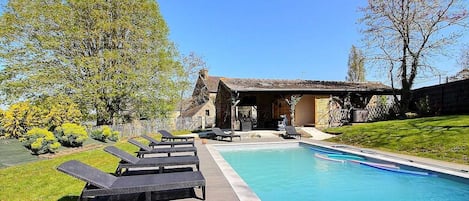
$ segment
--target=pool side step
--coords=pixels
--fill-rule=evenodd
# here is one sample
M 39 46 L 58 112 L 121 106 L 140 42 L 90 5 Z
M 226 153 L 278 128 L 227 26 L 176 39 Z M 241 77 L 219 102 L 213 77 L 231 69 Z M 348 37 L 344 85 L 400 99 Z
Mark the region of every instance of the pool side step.
M 395 169 L 399 169 L 401 168 L 393 164 L 380 163 L 368 162 L 356 160 L 348 160 L 349 162 L 365 165 L 365 164 L 370 165 L 371 165 L 387 168 Z
M 341 152 L 335 151 L 323 149 L 321 148 L 310 147 L 311 150 L 317 152 L 321 153 L 322 154 L 344 154 Z
M 415 171 L 400 169 L 389 168 L 375 165 L 370 164 L 366 163 L 360 163 L 360 164 L 374 168 L 387 171 L 398 173 L 414 175 L 423 176 L 433 176 L 430 173 L 426 172 Z
M 350 160 L 350 159 L 355 160 L 367 160 L 363 157 L 353 155 L 343 154 L 327 154 L 328 157 L 331 158 L 343 159 Z
M 338 162 L 345 163 L 345 160 L 336 159 L 332 158 L 330 158 L 326 155 L 318 154 L 320 153 L 316 153 L 313 155 L 317 158 L 325 160 L 334 162 Z

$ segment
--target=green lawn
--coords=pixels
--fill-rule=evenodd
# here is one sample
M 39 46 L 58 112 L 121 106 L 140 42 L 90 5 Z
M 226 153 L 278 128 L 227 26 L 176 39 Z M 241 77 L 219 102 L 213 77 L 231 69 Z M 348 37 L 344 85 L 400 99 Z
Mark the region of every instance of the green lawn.
M 371 148 L 412 155 L 465 164 L 469 164 L 469 115 L 456 115 L 448 116 L 410 119 L 406 120 L 398 120 L 370 123 L 326 129 L 325 131 L 343 133 L 337 137 L 329 139 L 329 141 L 363 147 Z
M 0 169 L 0 201 L 21 200 L 59 200 L 63 201 L 70 200 L 76 200 L 80 193 L 85 183 L 81 181 L 56 170 L 57 165 L 69 160 L 78 160 L 97 168 L 106 172 L 114 172 L 117 166 L 119 160 L 115 157 L 103 151 L 101 147 L 98 149 L 76 153 L 51 159 L 46 159 L 42 160 Z M 136 147 L 124 142 L 117 142 L 114 145 L 130 152 L 138 151 Z

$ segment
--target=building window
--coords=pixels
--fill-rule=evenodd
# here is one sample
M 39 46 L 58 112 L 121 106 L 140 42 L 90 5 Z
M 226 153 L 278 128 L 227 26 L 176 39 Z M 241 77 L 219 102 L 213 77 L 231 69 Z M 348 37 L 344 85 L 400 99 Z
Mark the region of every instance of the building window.
M 206 116 L 210 116 L 210 111 L 209 110 L 205 110 L 205 114 Z

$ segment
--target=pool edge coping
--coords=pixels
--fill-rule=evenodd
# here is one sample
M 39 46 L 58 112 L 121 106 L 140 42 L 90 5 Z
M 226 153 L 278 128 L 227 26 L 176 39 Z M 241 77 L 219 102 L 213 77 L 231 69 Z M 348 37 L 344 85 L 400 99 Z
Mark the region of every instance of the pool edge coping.
M 208 151 L 219 168 L 231 186 L 236 195 L 240 201 L 262 201 L 257 195 L 247 184 L 238 174 L 231 166 L 221 155 L 217 149 L 216 151 L 214 145 L 219 146 L 223 144 L 207 144 L 206 147 Z M 231 146 L 236 145 L 241 145 L 241 143 L 234 144 L 230 144 Z

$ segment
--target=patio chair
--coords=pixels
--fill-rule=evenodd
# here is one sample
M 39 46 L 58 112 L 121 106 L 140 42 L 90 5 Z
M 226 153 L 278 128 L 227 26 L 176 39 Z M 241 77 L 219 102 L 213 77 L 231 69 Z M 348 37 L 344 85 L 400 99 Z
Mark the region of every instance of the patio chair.
M 236 134 L 233 133 L 235 132 L 232 132 L 229 134 L 224 133 L 220 128 L 214 127 L 216 128 L 212 128 L 212 130 L 215 134 L 215 136 L 217 139 L 218 140 L 226 138 L 230 138 L 230 143 L 234 137 L 238 137 L 241 141 L 241 136 Z
M 169 141 L 167 140 L 172 141 L 179 140 L 183 141 L 181 140 L 188 141 L 190 138 L 193 142 L 194 138 L 195 137 L 189 136 L 190 137 L 184 136 L 175 136 L 171 134 L 171 133 L 166 130 L 160 130 L 158 131 L 162 136 L 162 141 Z
M 290 138 L 294 138 L 299 137 L 300 140 L 301 138 L 301 134 L 297 133 L 296 129 L 294 128 L 296 127 L 290 126 L 285 126 L 285 128 L 286 134 L 285 132 L 284 137 Z
M 107 146 L 103 150 L 121 159 L 116 170 L 116 175 L 121 175 L 123 169 L 135 168 L 148 167 L 158 167 L 159 173 L 163 173 L 165 166 L 189 165 L 195 165 L 198 171 L 200 170 L 199 165 L 199 158 L 196 156 L 179 156 L 163 157 L 141 158 L 136 157 L 124 151 L 113 146 Z
M 161 192 L 180 189 L 185 189 L 197 187 L 202 187 L 202 199 L 205 200 L 205 188 L 206 182 L 201 172 L 182 172 L 158 174 L 141 175 L 117 177 L 111 174 L 105 173 L 100 170 L 75 160 L 71 160 L 63 163 L 56 168 L 58 170 L 86 182 L 86 184 L 79 198 L 81 200 L 86 200 L 91 197 L 129 194 L 138 193 L 145 193 L 145 197 L 146 201 L 151 201 L 151 192 Z
M 128 142 L 140 148 L 140 151 L 137 151 L 137 157 L 142 158 L 143 158 L 145 154 L 146 154 L 167 153 L 169 158 L 171 155 L 171 153 L 182 152 L 193 152 L 196 157 L 197 155 L 197 148 L 195 147 L 171 147 L 157 148 L 153 148 L 149 146 L 143 144 L 133 139 L 129 139 Z
M 151 141 L 150 142 L 149 146 L 155 148 L 153 147 L 160 146 L 169 146 L 174 147 L 177 145 L 190 145 L 195 146 L 194 143 L 194 141 L 159 141 L 147 135 L 141 135 L 141 137 L 149 141 Z

